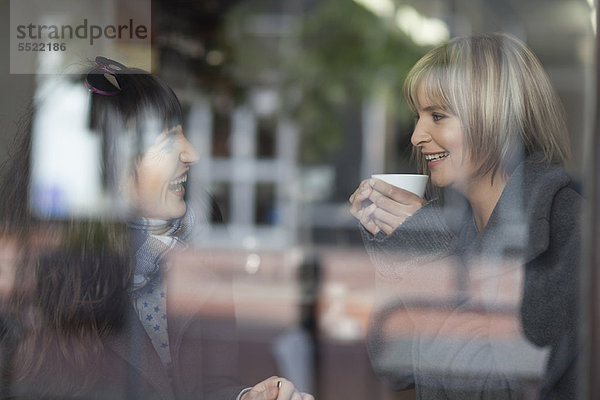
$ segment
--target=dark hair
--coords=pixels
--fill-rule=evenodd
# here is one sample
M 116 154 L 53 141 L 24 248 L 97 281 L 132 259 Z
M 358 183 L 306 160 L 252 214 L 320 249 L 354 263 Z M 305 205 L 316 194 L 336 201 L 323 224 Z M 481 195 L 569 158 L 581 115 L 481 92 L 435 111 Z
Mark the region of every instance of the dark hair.
M 36 376 L 43 360 L 48 354 L 58 354 L 69 364 L 82 365 L 101 350 L 103 337 L 122 327 L 129 300 L 127 292 L 133 273 L 133 259 L 130 234 L 125 222 L 100 218 L 45 220 L 32 215 L 29 205 L 32 135 L 32 122 L 35 112 L 35 108 L 24 116 L 8 161 L 4 166 L 0 189 L 3 205 L 0 209 L 0 238 L 16 238 L 20 247 L 19 256 L 15 262 L 15 282 L 3 313 L 14 320 L 22 333 L 14 359 L 17 363 L 13 371 L 16 377 Z M 115 74 L 121 89 L 117 95 L 106 96 L 90 91 L 89 127 L 102 137 L 105 176 L 113 178 L 124 171 L 114 171 L 123 165 L 113 162 L 118 156 L 120 140 L 126 134 L 135 145 L 134 158 L 140 157 L 145 150 L 144 135 L 160 121 L 161 125 L 156 135 L 164 129 L 181 124 L 182 114 L 180 103 L 174 93 L 163 81 L 143 70 L 128 69 Z M 85 74 L 76 80 L 84 88 Z M 6 334 L 0 343 L 5 345 L 10 335 Z
M 182 110 L 180 102 L 171 88 L 159 78 L 141 69 L 133 68 L 114 72 L 121 90 L 116 95 L 108 96 L 92 92 L 90 106 L 89 125 L 92 130 L 102 135 L 103 145 L 103 170 L 106 184 L 117 184 L 111 180 L 117 179 L 123 168 L 129 168 L 129 172 L 136 174 L 133 165 L 125 166 L 114 163 L 115 160 L 123 160 L 122 147 L 125 139 L 128 144 L 133 146 L 132 153 L 127 158 L 132 162 L 137 161 L 151 143 L 148 142 L 165 129 L 169 129 L 182 124 Z

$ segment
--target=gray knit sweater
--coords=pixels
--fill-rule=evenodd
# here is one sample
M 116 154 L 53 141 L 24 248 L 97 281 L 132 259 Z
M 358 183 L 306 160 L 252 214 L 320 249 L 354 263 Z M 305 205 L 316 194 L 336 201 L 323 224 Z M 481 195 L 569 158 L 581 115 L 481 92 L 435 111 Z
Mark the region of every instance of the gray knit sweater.
M 418 399 L 506 399 L 521 398 L 527 389 L 523 382 L 540 379 L 540 399 L 575 399 L 575 379 L 578 273 L 580 257 L 580 195 L 570 187 L 570 178 L 560 166 L 540 164 L 532 157 L 517 167 L 511 176 L 485 228 L 479 233 L 466 201 L 454 193 L 443 207 L 431 200 L 389 236 L 382 232 L 374 236 L 361 227 L 364 244 L 377 271 L 379 298 L 371 314 L 368 349 L 373 368 L 379 377 L 396 391 L 415 386 Z M 457 278 L 452 296 L 441 296 L 427 307 L 436 309 L 437 313 L 423 312 L 425 306 L 405 295 L 416 270 L 439 268 L 441 279 L 450 267 Z M 512 309 L 501 301 L 506 290 L 516 290 L 521 297 L 512 310 L 521 331 L 520 339 L 506 340 L 493 335 L 499 315 L 509 315 Z M 398 334 L 390 334 L 386 324 L 393 314 L 408 314 L 411 327 Z M 512 289 L 503 285 L 505 275 L 521 274 L 521 285 Z M 459 335 L 441 334 L 453 321 L 459 321 Z M 474 295 L 474 286 L 480 290 Z

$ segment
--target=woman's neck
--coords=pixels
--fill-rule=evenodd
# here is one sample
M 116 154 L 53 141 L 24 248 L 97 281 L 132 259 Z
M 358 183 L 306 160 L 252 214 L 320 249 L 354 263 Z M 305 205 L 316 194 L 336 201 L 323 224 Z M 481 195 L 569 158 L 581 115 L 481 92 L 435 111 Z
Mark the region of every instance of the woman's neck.
M 506 185 L 508 178 L 501 175 L 501 173 L 495 175 L 493 181 L 490 175 L 479 178 L 469 183 L 467 188 L 463 193 L 470 204 L 478 231 L 480 232 L 485 228 L 496 205 Z

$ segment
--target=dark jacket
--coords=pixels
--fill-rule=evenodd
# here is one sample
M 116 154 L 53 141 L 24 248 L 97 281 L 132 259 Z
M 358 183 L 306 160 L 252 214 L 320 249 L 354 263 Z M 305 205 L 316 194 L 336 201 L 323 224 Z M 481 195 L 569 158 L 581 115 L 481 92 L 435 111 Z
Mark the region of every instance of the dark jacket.
M 185 299 L 185 310 L 173 309 L 173 295 L 168 298 L 168 326 L 173 366 L 170 372 L 163 366 L 134 310 L 130 306 L 124 326 L 103 339 L 100 354 L 85 359 L 82 367 L 60 356 L 60 350 L 52 346 L 44 359 L 40 373 L 21 382 L 12 382 L 9 393 L 16 398 L 25 399 L 43 398 L 48 399 L 109 399 L 180 400 L 191 399 L 234 400 L 243 387 L 234 380 L 237 375 L 236 333 L 233 319 L 216 319 L 208 316 L 214 313 L 202 302 L 192 303 Z M 209 298 L 206 285 L 198 284 L 197 293 L 204 293 L 205 299 Z M 77 338 L 73 338 L 73 349 L 77 349 Z
M 493 276 L 491 268 L 504 268 L 507 263 L 517 264 L 524 275 L 520 305 L 514 314 L 519 317 L 524 341 L 549 351 L 545 370 L 540 387 L 540 399 L 575 399 L 576 382 L 578 269 L 580 264 L 580 224 L 581 196 L 570 187 L 570 178 L 560 166 L 541 164 L 531 158 L 518 166 L 511 176 L 485 228 L 480 233 L 476 229 L 472 213 L 465 201 L 449 202 L 453 207 L 440 207 L 436 201 L 430 201 L 388 236 L 381 232 L 374 236 L 361 227 L 365 245 L 379 276 L 388 285 L 410 278 L 408 271 L 430 265 L 454 265 L 457 275 L 462 270 L 467 278 L 457 284 L 457 295 L 437 306 L 453 316 L 476 310 L 483 320 L 491 321 L 498 313 L 498 303 L 477 302 L 469 295 L 470 273 L 477 268 L 487 269 L 488 276 Z M 394 342 L 381 333 L 391 308 L 409 308 L 402 299 L 394 305 L 387 299 L 373 310 L 368 341 L 369 354 L 376 373 L 393 388 L 402 389 L 415 384 L 418 398 L 520 398 L 524 392 L 523 383 L 515 380 L 503 365 L 510 365 L 510 358 L 521 358 L 521 363 L 540 357 L 535 351 L 516 343 L 501 347 L 498 339 L 493 338 L 493 323 L 473 323 L 472 336 L 463 337 L 457 342 L 446 342 L 440 346 L 436 337 L 425 337 L 417 323 L 408 339 L 413 345 L 403 347 L 403 352 L 412 352 L 411 365 L 393 372 L 387 360 Z M 447 356 L 436 355 L 439 369 L 423 368 L 423 354 L 434 350 Z M 448 365 L 460 365 L 460 359 L 465 366 L 458 375 L 443 369 Z M 470 367 L 478 363 L 483 367 L 476 374 Z

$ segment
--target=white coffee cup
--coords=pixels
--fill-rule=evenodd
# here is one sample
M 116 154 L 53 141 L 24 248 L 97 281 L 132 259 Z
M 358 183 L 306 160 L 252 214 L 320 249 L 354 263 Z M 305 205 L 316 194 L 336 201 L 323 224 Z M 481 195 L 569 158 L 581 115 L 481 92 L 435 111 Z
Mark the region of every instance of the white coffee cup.
M 379 179 L 385 182 L 405 190 L 412 192 L 420 197 L 424 196 L 425 189 L 428 179 L 428 175 L 412 174 L 375 174 L 370 177 Z

